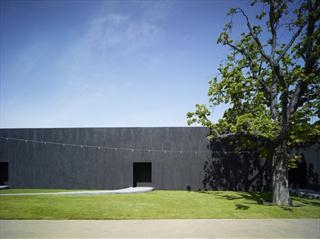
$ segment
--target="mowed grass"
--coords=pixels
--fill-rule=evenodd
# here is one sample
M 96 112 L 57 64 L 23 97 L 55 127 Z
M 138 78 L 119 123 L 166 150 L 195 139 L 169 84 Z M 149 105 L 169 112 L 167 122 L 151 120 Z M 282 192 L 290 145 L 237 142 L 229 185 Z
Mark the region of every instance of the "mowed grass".
M 82 190 L 77 190 L 59 189 L 2 189 L 1 191 L 0 189 L 0 194 L 7 194 L 30 193 L 46 193 L 63 192 L 69 192 L 76 191 L 80 191 Z
M 252 193 L 224 191 L 191 192 L 185 191 L 167 191 L 157 190 L 149 193 L 136 194 L 85 196 L 58 196 L 54 195 L 28 196 L 0 196 L 0 219 L 155 219 L 219 218 L 320 218 L 320 200 L 293 197 L 293 207 L 282 207 L 267 205 L 263 204 L 263 200 L 270 199 L 270 194 Z M 25 192 L 25 190 L 18 190 L 14 191 L 10 190 L 1 190 L 1 193 Z M 39 192 L 39 190 L 33 190 L 33 192 Z M 45 190 L 48 192 L 53 190 Z

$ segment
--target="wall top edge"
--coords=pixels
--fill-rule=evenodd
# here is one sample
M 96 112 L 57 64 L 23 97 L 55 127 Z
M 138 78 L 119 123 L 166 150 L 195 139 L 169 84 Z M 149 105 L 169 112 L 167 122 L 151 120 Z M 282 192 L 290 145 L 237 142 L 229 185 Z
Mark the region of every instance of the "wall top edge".
M 50 129 L 177 129 L 196 128 L 201 128 L 205 129 L 208 127 L 200 126 L 158 126 L 160 127 L 154 126 L 156 127 L 150 126 L 146 126 L 148 127 L 48 127 L 30 128 L 1 128 L 0 126 L 0 130 L 31 130 Z

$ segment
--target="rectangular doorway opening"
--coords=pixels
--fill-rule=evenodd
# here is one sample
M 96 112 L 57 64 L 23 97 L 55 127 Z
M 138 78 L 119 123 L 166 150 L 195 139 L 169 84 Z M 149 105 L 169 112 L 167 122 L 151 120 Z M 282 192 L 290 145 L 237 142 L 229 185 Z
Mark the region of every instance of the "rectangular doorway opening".
M 0 162 L 0 185 L 7 185 L 8 183 L 8 162 Z
M 147 185 L 147 184 L 152 182 L 152 166 L 151 162 L 134 162 L 133 165 L 133 185 L 134 187 Z

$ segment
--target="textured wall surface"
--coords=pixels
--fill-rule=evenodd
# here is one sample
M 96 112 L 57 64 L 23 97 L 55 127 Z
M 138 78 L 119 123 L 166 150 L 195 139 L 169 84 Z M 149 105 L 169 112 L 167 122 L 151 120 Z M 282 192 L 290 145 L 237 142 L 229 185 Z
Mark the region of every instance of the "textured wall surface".
M 177 189 L 184 190 L 189 189 L 194 190 L 201 189 L 205 186 L 215 189 L 249 190 L 267 190 L 270 185 L 270 173 L 254 154 L 242 155 L 231 154 L 224 156 L 212 152 L 219 151 L 220 147 L 216 146 L 210 151 L 206 137 L 208 130 L 202 127 L 167 127 L 162 128 L 64 128 L 42 129 L 0 129 L 0 162 L 9 162 L 9 183 L 12 188 L 39 188 L 94 189 L 116 189 L 133 186 L 133 162 L 152 162 L 152 181 L 149 185 L 159 189 Z M 314 178 L 318 180 L 319 172 L 319 150 L 311 149 L 305 152 L 305 158 L 307 162 L 312 162 L 315 171 Z
M 195 153 L 185 151 L 207 151 L 207 141 L 205 137 L 208 130 L 204 128 L 182 127 L 176 128 L 77 128 L 33 129 L 0 129 L 0 136 L 8 139 L 0 138 L 0 161 L 9 162 L 9 185 L 14 188 L 58 188 L 101 189 L 115 189 L 133 186 L 133 162 L 152 162 L 152 187 L 164 189 L 186 189 L 188 185 L 193 189 L 202 188 L 204 162 L 210 158 L 210 152 Z M 87 146 L 103 146 L 100 148 Z M 130 148 L 127 150 L 118 148 Z M 109 147 L 114 149 L 102 148 Z M 51 144 L 55 142 L 60 144 Z M 24 139 L 29 141 L 18 140 Z

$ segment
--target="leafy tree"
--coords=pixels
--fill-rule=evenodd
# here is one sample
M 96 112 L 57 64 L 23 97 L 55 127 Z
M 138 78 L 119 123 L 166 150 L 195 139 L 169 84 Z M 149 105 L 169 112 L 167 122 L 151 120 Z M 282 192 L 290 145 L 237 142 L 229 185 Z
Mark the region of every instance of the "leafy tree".
M 253 22 L 242 8 L 231 8 L 228 14 L 231 19 L 225 26 L 216 43 L 218 43 L 229 47 L 230 51 L 225 64 L 218 67 L 219 75 L 209 82 L 209 105 L 197 104 L 194 112 L 187 113 L 188 124 L 197 123 L 209 127 L 211 134 L 207 137 L 211 140 L 223 139 L 236 136 L 241 136 L 243 145 L 254 145 L 260 138 L 264 143 L 260 150 L 260 154 L 269 155 L 272 160 L 273 202 L 278 205 L 290 205 L 288 181 L 288 148 L 313 140 L 320 135 L 320 64 L 319 60 L 320 52 L 320 0 L 287 1 L 283 0 L 256 0 L 250 5 L 262 9 Z M 237 39 L 231 39 L 232 20 L 237 14 L 245 21 L 246 29 Z M 230 107 L 225 111 L 223 117 L 216 124 L 209 120 L 210 108 L 223 103 Z

